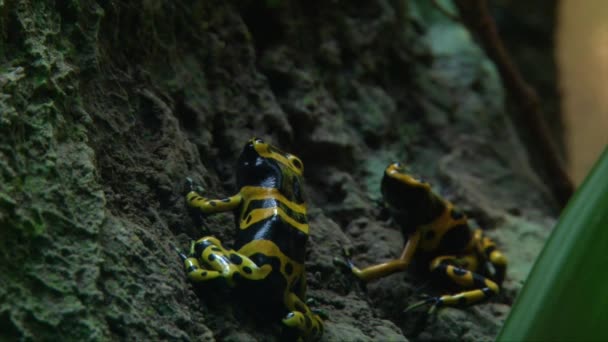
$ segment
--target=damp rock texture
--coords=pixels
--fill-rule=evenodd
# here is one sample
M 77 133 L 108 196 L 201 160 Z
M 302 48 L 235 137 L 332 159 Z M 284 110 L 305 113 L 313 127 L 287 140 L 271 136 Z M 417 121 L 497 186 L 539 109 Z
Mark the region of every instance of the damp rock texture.
M 201 1 L 167 0 L 143 1 L 91 0 L 37 1 L 0 0 L 0 340 L 87 340 L 278 341 L 281 324 L 259 318 L 260 314 L 243 309 L 225 289 L 202 290 L 189 284 L 173 245 L 186 249 L 191 240 L 211 233 L 229 245 L 235 229 L 231 214 L 208 217 L 201 228 L 187 214 L 183 193 L 185 177 L 192 177 L 211 197 L 235 194 L 235 161 L 246 140 L 257 135 L 299 156 L 304 162 L 311 231 L 307 260 L 308 292 L 315 308 L 327 313 L 324 341 L 493 340 L 555 219 L 554 201 L 528 164 L 528 155 L 506 113 L 504 92 L 494 68 L 463 27 L 425 0 L 331 1 Z M 362 286 L 333 261 L 347 247 L 360 267 L 399 256 L 404 242 L 398 228 L 383 216 L 378 206 L 380 177 L 387 163 L 402 161 L 431 182 L 436 190 L 460 206 L 497 241 L 511 262 L 503 292 L 490 302 L 463 309 L 443 309 L 431 318 L 419 310 L 402 314 L 404 308 L 420 299 L 422 293 L 440 293 L 443 289 L 408 271 Z

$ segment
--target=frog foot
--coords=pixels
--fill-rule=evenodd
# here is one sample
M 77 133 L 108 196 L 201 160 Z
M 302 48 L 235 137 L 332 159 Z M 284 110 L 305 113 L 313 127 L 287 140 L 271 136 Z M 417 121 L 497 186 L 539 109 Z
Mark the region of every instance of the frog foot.
M 173 245 L 173 249 L 175 250 L 182 261 L 183 262 L 185 262 L 187 260 L 188 256 L 187 256 L 177 247 Z
M 204 192 L 204 188 L 196 183 L 192 178 L 188 177 L 186 177 L 183 187 L 182 192 L 184 196 L 193 191 L 197 192 L 202 193 Z
M 321 336 L 323 328 L 323 324 L 319 316 L 315 315 L 310 316 L 298 311 L 293 311 L 288 313 L 282 321 L 288 328 L 294 329 L 300 332 L 300 336 L 306 341 L 313 340 L 317 340 Z
M 315 308 L 311 309 L 311 312 L 318 316 L 324 320 L 330 319 L 329 318 L 329 316 L 326 311 L 325 311 L 321 309 L 313 309 Z
M 430 305 L 429 309 L 427 313 L 428 315 L 432 315 L 436 310 L 438 308 L 443 304 L 442 298 L 440 297 L 434 297 L 427 295 L 421 295 L 424 299 L 413 304 L 404 309 L 403 313 L 406 313 L 426 305 Z
M 310 310 L 312 313 L 318 316 L 324 320 L 328 319 L 329 315 L 323 310 L 314 308 L 310 308 L 312 306 L 316 306 L 318 303 L 316 299 L 311 297 L 308 297 L 305 302 L 308 307 L 309 305 Z
M 219 277 L 222 275 L 218 272 L 213 270 L 208 270 L 201 267 L 198 259 L 194 257 L 194 253 L 192 245 L 189 255 L 187 255 L 178 248 L 174 246 L 173 247 L 178 254 L 184 265 L 184 269 L 185 269 L 189 279 L 193 281 L 202 282 L 214 279 Z
M 343 259 L 345 258 L 338 257 L 334 257 L 333 259 L 333 263 L 334 265 L 342 270 L 346 271 L 350 273 L 352 272 L 351 269 L 351 265 L 348 260 Z
M 341 249 L 342 254 L 341 257 L 334 257 L 333 260 L 334 265 L 335 265 L 349 271 L 349 272 L 353 273 L 354 269 L 356 269 L 351 259 L 351 255 L 348 249 L 344 246 L 342 246 Z

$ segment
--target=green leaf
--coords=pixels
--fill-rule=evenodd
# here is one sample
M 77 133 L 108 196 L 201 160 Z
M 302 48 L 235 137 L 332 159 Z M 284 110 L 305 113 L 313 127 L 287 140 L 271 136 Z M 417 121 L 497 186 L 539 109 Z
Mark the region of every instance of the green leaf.
M 597 340 L 608 341 L 608 148 L 606 148 L 598 162 L 568 204 L 535 264 L 507 319 L 497 341 L 548 341 L 569 340 L 584 341 Z

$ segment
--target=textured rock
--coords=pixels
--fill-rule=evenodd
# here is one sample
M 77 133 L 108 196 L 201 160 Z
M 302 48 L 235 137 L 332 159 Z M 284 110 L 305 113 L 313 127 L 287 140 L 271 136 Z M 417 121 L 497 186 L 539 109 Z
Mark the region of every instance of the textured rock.
M 211 195 L 234 194 L 234 163 L 243 144 L 252 135 L 260 136 L 300 156 L 304 162 L 312 232 L 307 265 L 310 297 L 327 316 L 325 341 L 409 340 L 492 340 L 553 222 L 552 200 L 527 164 L 527 158 L 505 114 L 502 89 L 494 69 L 460 25 L 446 18 L 426 1 L 287 1 L 199 2 L 195 5 L 182 1 L 104 2 L 71 0 L 51 5 L 44 2 L 0 1 L 0 339 L 50 340 L 59 338 L 73 340 L 278 340 L 280 327 L 239 306 L 228 291 L 203 289 L 188 284 L 173 246 L 186 247 L 191 239 L 213 233 L 229 245 L 235 225 L 230 214 L 210 216 L 200 228 L 187 215 L 182 194 L 185 177 L 191 177 Z M 401 252 L 404 238 L 378 207 L 380 176 L 387 162 L 403 160 L 416 172 L 431 180 L 439 191 L 456 202 L 495 238 L 511 260 L 504 293 L 489 302 L 465 309 L 444 309 L 427 322 L 420 312 L 401 313 L 422 292 L 441 292 L 413 273 L 396 274 L 368 285 L 366 291 L 333 262 L 344 246 L 352 249 L 356 261 L 363 265 L 393 258 Z

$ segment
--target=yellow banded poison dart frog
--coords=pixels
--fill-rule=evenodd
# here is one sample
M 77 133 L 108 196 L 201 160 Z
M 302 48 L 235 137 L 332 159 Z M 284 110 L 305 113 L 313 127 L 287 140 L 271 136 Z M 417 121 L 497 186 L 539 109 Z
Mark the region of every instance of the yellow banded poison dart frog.
M 246 287 L 247 297 L 254 299 L 261 297 L 264 307 L 277 307 L 287 330 L 293 331 L 298 339 L 313 340 L 319 338 L 323 331 L 323 323 L 320 317 L 312 311 L 305 302 L 306 278 L 304 263 L 306 246 L 309 234 L 309 227 L 307 219 L 307 207 L 302 194 L 303 172 L 303 163 L 298 157 L 282 151 L 258 138 L 252 138 L 245 146 L 237 162 L 236 184 L 239 191 L 236 195 L 221 199 L 208 199 L 192 190 L 186 196 L 188 205 L 206 214 L 234 210 L 237 228 L 233 249 L 224 248 L 218 239 L 212 236 L 203 237 L 192 244 L 189 257 L 180 253 L 189 279 L 194 282 L 202 282 L 221 277 L 231 286 Z
M 400 225 L 407 242 L 399 258 L 394 260 L 360 269 L 348 261 L 351 270 L 360 280 L 369 281 L 397 272 L 405 270 L 414 258 L 428 262 L 430 272 L 440 280 L 463 288 L 463 292 L 428 298 L 408 307 L 406 311 L 425 305 L 431 305 L 429 313 L 441 306 L 453 306 L 475 303 L 498 293 L 506 271 L 507 261 L 504 255 L 496 249 L 495 243 L 483 234 L 481 229 L 472 229 L 465 214 L 454 207 L 452 203 L 442 198 L 431 190 L 430 184 L 417 179 L 405 172 L 405 167 L 398 163 L 393 163 L 385 169 L 381 185 L 381 190 L 385 204 L 395 221 Z

